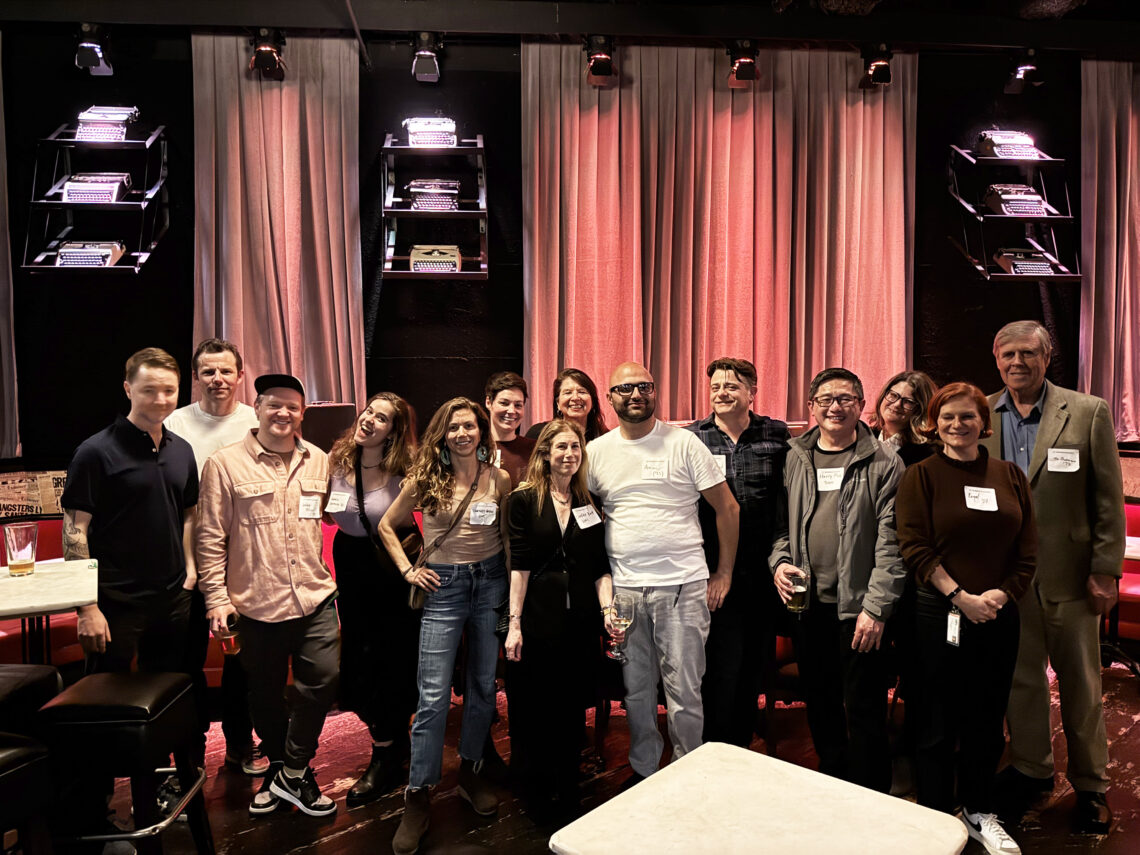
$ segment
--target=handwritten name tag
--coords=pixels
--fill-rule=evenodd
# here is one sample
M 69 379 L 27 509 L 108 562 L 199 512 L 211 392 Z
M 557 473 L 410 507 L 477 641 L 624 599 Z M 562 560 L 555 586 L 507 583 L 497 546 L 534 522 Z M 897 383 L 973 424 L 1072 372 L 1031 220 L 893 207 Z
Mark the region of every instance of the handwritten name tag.
M 325 512 L 330 514 L 342 512 L 346 509 L 349 496 L 348 492 L 335 491 L 330 493 L 328 501 L 325 508 Z
M 1047 453 L 1047 470 L 1053 472 L 1079 472 L 1079 449 L 1048 448 Z
M 643 479 L 650 480 L 664 480 L 667 476 L 667 461 L 664 459 L 648 459 L 643 461 L 641 474 Z
M 586 529 L 598 524 L 602 521 L 596 510 L 593 506 L 587 505 L 571 509 L 573 513 L 578 525 L 582 529 Z
M 498 506 L 492 502 L 473 502 L 470 507 L 469 516 L 469 522 L 473 525 L 480 525 L 485 526 L 492 525 L 496 522 Z
M 322 496 L 318 495 L 301 495 L 299 505 L 299 519 L 319 519 L 321 515 L 321 503 Z
M 975 487 L 964 486 L 965 496 L 966 508 L 983 511 L 995 512 L 999 509 L 994 488 Z
M 817 478 L 817 489 L 821 492 L 828 492 L 838 490 L 842 483 L 844 472 L 844 467 L 833 467 L 831 468 L 821 468 L 816 470 Z

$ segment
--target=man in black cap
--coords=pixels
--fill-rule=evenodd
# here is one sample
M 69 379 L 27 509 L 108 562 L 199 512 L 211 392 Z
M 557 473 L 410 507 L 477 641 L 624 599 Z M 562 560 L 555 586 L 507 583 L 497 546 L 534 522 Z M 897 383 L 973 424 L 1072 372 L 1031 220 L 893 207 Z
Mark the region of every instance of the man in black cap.
M 275 811 L 283 799 L 313 817 L 334 814 L 337 805 L 320 792 L 310 766 L 327 713 L 335 697 L 338 672 L 338 624 L 333 602 L 337 588 L 322 558 L 321 518 L 327 495 L 328 459 L 324 452 L 303 442 L 298 436 L 305 409 L 305 389 L 297 377 L 273 373 L 255 379 L 257 426 L 242 441 L 215 452 L 204 464 L 200 494 L 196 549 L 199 565 L 199 580 L 212 630 L 220 631 L 236 617 L 241 660 L 248 677 L 251 713 L 271 766 L 248 810 L 253 817 Z M 290 710 L 283 696 L 291 663 L 297 697 Z

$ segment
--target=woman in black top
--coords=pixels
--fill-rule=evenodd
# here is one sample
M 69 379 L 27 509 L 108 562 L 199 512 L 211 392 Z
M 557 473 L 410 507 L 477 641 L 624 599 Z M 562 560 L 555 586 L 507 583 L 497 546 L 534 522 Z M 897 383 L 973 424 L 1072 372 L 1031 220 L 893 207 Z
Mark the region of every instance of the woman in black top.
M 934 453 L 934 448 L 927 440 L 922 430 L 926 427 L 927 407 L 938 388 L 924 372 L 907 370 L 894 375 L 885 383 L 876 400 L 874 412 L 870 419 L 870 424 L 881 443 L 893 449 L 907 467 L 920 461 Z
M 579 807 L 577 792 L 578 760 L 584 736 L 583 711 L 599 660 L 602 617 L 613 597 L 601 515 L 587 491 L 585 442 L 581 427 L 567 419 L 555 419 L 541 431 L 523 483 L 509 496 L 508 515 L 511 548 L 510 623 L 505 647 L 514 686 L 511 709 L 512 766 L 539 814 L 554 807 L 572 813 Z
M 588 375 L 576 368 L 564 368 L 555 378 L 553 384 L 553 419 L 566 419 L 578 425 L 584 436 L 584 441 L 588 442 L 607 432 L 607 427 L 599 407 L 598 394 L 595 384 Z M 549 422 L 540 422 L 531 426 L 525 436 L 536 439 Z

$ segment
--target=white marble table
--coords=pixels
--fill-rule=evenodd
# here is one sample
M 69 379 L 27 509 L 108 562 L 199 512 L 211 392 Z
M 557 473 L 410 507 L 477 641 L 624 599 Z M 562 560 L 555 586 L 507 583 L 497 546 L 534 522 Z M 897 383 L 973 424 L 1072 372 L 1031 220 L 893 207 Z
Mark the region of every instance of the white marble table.
M 870 852 L 903 853 L 907 855 L 958 855 L 967 842 L 967 830 L 958 818 L 875 792 L 749 750 L 718 743 L 708 743 L 553 834 L 549 849 L 562 855 L 612 855 L 616 853 L 709 853 L 719 855 L 747 852 L 794 853 L 798 855 L 865 855 Z
M 0 618 L 26 618 L 61 613 L 97 601 L 98 562 L 94 559 L 64 561 L 56 559 L 36 563 L 34 574 L 18 577 L 9 576 L 7 566 L 0 566 Z
M 1140 560 L 1140 536 L 1127 536 L 1126 541 L 1125 554 L 1124 556 L 1126 560 Z

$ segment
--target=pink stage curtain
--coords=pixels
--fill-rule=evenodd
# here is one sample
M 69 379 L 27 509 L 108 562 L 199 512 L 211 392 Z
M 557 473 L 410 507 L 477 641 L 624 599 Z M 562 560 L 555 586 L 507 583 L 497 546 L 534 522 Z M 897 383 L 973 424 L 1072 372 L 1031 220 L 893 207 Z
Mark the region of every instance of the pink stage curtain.
M 241 36 L 196 35 L 192 38 L 195 114 L 196 249 L 195 262 L 195 341 L 214 335 L 233 341 L 242 352 L 249 375 L 286 371 L 303 379 L 310 400 L 361 401 L 365 392 L 358 189 L 359 54 L 352 39 L 290 37 L 284 53 L 288 68 L 284 82 L 265 80 L 248 73 L 249 41 Z M 251 381 L 243 387 L 247 400 L 254 396 Z
M 864 65 L 854 52 L 767 51 L 758 60 L 760 79 L 751 91 L 727 88 L 728 58 L 718 49 L 633 46 L 618 49 L 619 87 L 601 91 L 585 83 L 583 52 L 578 44 L 526 43 L 522 46 L 525 287 L 525 370 L 532 389 L 531 416 L 549 418 L 552 378 L 563 366 L 579 367 L 603 388 L 614 365 L 624 360 L 644 361 L 659 384 L 659 415 L 680 420 L 708 414 L 706 363 L 721 355 L 751 358 L 760 372 L 757 411 L 803 420 L 810 377 L 825 366 L 844 365 L 862 375 L 869 396 L 891 374 L 907 366 L 912 259 L 916 56 L 895 55 L 892 86 L 872 92 L 856 88 Z
M 13 285 L 9 236 L 6 144 L 2 90 L 0 86 L 0 236 L 0 332 L 0 458 L 16 457 L 20 454 L 16 363 L 15 359 Z
M 1119 441 L 1140 441 L 1140 259 L 1140 117 L 1140 64 L 1126 62 L 1082 61 L 1082 139 L 1081 204 L 1082 288 L 1079 385 L 1081 390 L 1104 398 L 1111 408 Z

